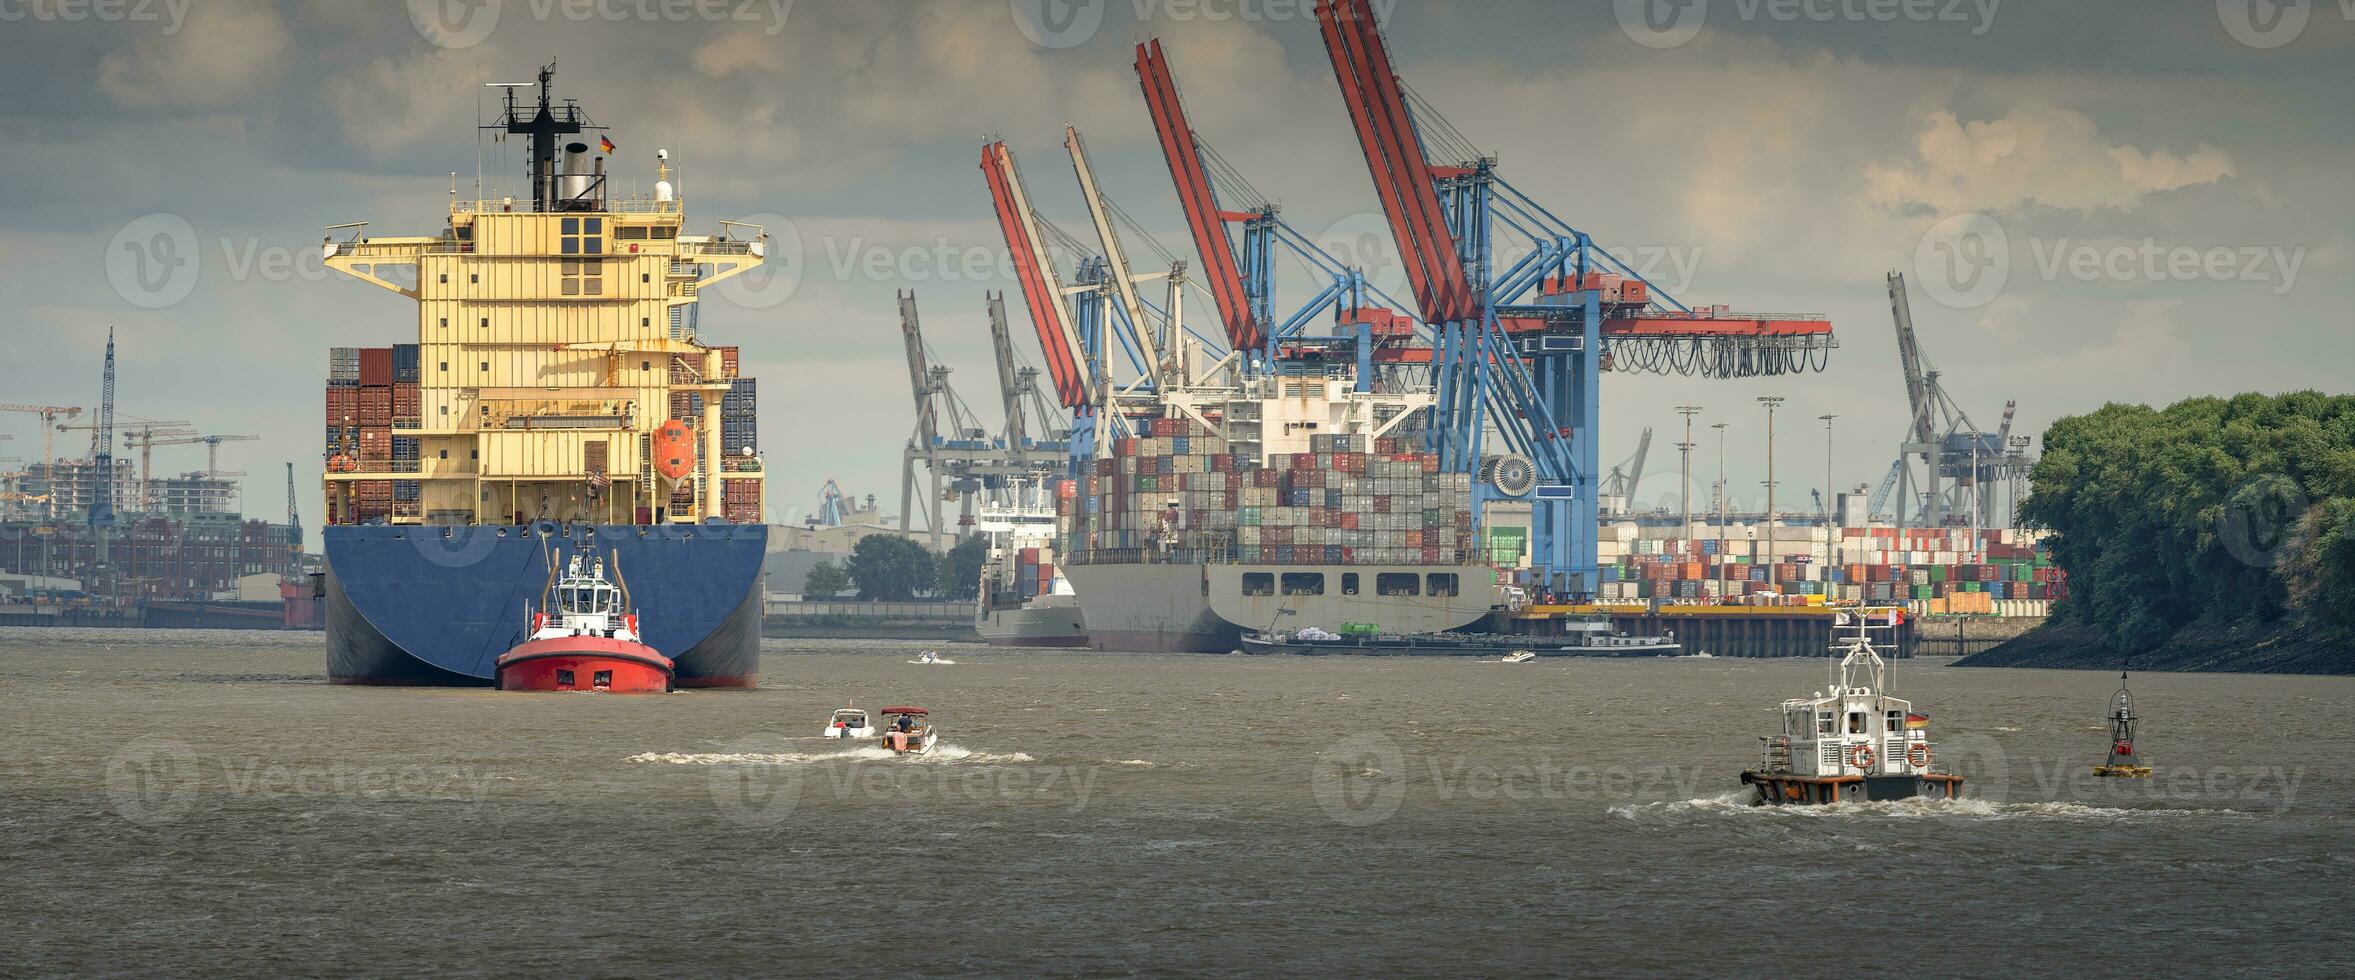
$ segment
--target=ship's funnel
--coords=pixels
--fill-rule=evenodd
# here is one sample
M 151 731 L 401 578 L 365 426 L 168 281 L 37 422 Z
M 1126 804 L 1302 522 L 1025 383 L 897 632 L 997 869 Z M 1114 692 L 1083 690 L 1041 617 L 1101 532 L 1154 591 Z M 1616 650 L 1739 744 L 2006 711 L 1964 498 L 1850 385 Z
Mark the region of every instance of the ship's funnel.
M 565 146 L 558 195 L 559 200 L 566 202 L 574 210 L 586 204 L 594 186 L 594 178 L 588 160 L 588 144 L 573 141 Z

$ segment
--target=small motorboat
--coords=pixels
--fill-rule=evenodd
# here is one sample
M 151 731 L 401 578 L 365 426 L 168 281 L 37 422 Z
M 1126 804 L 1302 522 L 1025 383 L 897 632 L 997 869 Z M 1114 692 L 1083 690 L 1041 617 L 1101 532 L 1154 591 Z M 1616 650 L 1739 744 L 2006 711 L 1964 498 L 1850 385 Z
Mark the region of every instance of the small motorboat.
M 941 665 L 956 665 L 956 661 L 941 656 L 934 651 L 921 651 L 916 658 L 908 662 L 912 664 Z
M 897 755 L 922 755 L 931 752 L 935 745 L 937 736 L 926 709 L 921 707 L 901 706 L 882 709 L 885 722 L 882 738 L 883 746 Z
M 866 709 L 857 708 L 854 701 L 849 706 L 834 710 L 823 732 L 821 737 L 842 739 L 874 737 L 876 733 Z
M 1832 665 L 1829 687 L 1808 697 L 1782 701 L 1782 732 L 1768 738 L 1765 765 L 1741 773 L 1741 783 L 1754 787 L 1758 804 L 1820 804 L 1930 797 L 1951 799 L 1961 795 L 1962 775 L 1932 770 L 1927 715 L 1916 712 L 1911 701 L 1890 697 L 1885 690 L 1887 668 L 1872 639 L 1872 631 L 1894 632 L 1903 622 L 1903 610 L 1892 607 L 1840 613 L 1835 625 L 1849 631 L 1832 648 L 1844 655 Z
M 618 589 L 605 578 L 606 560 L 590 555 L 585 549 L 571 556 L 561 577 L 556 577 L 551 559 L 551 578 L 538 609 L 526 608 L 529 636 L 495 660 L 495 687 L 504 691 L 587 691 L 617 693 L 661 693 L 671 690 L 676 676 L 673 662 L 641 641 L 638 616 L 630 610 L 626 588 Z
M 2136 751 L 2134 726 L 2137 718 L 2133 710 L 2131 694 L 2127 686 L 2127 672 L 2121 670 L 2121 686 L 2114 696 L 2109 720 L 2111 733 L 2109 753 L 2105 764 L 2094 766 L 2094 775 L 2098 777 L 2133 778 L 2146 778 L 2152 776 L 2153 768 L 2142 763 Z
M 1528 650 L 1517 650 L 1495 662 L 1502 663 L 1523 663 L 1538 660 L 1537 654 Z

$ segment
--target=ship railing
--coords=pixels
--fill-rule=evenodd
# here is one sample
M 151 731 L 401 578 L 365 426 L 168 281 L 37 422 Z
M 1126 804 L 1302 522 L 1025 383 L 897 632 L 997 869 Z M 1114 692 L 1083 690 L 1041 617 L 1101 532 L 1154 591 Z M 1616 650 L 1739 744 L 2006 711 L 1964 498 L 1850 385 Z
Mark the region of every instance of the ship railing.
M 386 244 L 353 241 L 330 243 L 333 257 L 378 258 L 403 258 L 426 254 L 455 254 L 474 252 L 474 243 L 470 241 L 438 240 L 439 241 Z

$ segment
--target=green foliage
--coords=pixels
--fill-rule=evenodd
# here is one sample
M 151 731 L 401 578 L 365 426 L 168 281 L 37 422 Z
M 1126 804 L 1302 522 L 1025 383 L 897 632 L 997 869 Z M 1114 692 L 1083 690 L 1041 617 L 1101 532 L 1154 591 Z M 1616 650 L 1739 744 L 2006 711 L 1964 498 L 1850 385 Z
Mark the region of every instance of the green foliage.
M 928 550 L 913 541 L 895 534 L 876 534 L 859 539 L 847 561 L 847 571 L 856 584 L 858 597 L 863 600 L 908 601 L 918 592 L 931 586 L 938 575 L 934 558 Z
M 965 538 L 949 551 L 938 557 L 935 595 L 946 599 L 969 600 L 978 597 L 980 572 L 987 558 L 988 545 L 981 535 L 972 535 Z
M 2193 621 L 2273 621 L 2286 615 L 2355 626 L 2355 430 L 2355 397 L 2300 393 L 2188 399 L 2163 409 L 2112 404 L 2092 413 L 2060 419 L 2048 430 L 2023 517 L 2029 524 L 2052 531 L 2054 560 L 2069 573 L 2071 598 L 2057 614 L 2101 629 L 2113 645 L 2128 652 L 2150 649 Z
M 844 568 L 829 560 L 816 565 L 807 573 L 802 591 L 807 598 L 826 598 L 834 596 L 850 587 L 851 577 Z

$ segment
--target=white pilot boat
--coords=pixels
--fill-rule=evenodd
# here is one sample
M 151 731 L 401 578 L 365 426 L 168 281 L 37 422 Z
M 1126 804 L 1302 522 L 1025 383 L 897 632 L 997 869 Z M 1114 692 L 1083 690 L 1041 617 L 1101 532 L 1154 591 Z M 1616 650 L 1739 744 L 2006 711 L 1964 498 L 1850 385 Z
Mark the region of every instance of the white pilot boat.
M 1755 787 L 1760 804 L 1811 804 L 1900 799 L 1922 796 L 1953 798 L 1961 795 L 1961 775 L 1933 771 L 1926 716 L 1915 711 L 1911 702 L 1886 693 L 1887 666 L 1873 642 L 1873 632 L 1892 632 L 1904 622 L 1902 609 L 1873 608 L 1841 613 L 1836 624 L 1843 632 L 1832 649 L 1841 655 L 1832 668 L 1828 689 L 1781 703 L 1782 733 L 1768 737 L 1765 765 L 1742 773 L 1742 783 Z
M 857 708 L 853 701 L 849 706 L 834 710 L 822 734 L 825 738 L 870 738 L 875 736 L 876 731 L 866 709 Z

